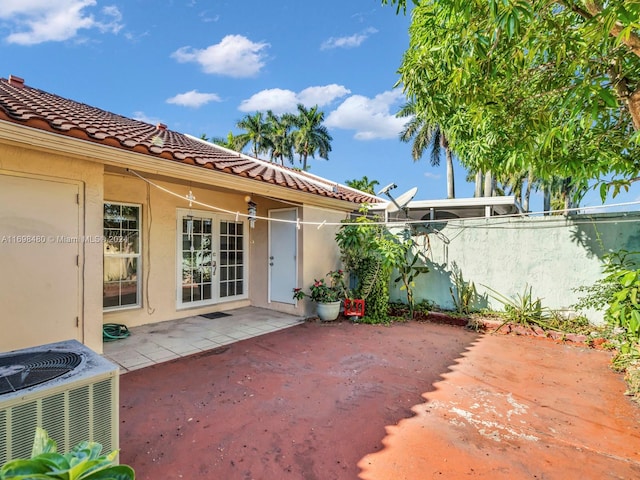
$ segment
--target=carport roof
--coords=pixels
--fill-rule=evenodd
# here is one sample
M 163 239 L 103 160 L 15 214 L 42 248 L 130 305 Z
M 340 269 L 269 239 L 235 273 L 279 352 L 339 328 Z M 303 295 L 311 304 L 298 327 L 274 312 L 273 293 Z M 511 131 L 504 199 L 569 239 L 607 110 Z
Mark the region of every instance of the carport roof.
M 197 166 L 324 197 L 360 204 L 365 203 L 378 204 L 382 199 L 311 174 L 278 165 L 227 149 L 185 134 L 170 130 L 163 124 L 154 125 L 119 115 L 88 105 L 71 100 L 25 85 L 24 80 L 11 75 L 8 79 L 0 78 L 0 120 L 24 126 L 145 155 L 167 161 Z

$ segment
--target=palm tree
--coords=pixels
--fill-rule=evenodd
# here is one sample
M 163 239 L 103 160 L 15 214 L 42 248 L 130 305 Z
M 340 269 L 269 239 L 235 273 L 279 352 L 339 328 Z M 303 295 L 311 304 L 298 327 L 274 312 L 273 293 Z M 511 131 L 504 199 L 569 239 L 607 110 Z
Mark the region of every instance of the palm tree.
M 451 199 L 455 197 L 454 175 L 453 164 L 453 156 L 446 135 L 439 125 L 428 125 L 421 116 L 416 113 L 416 107 L 414 102 L 410 101 L 402 107 L 396 116 L 401 117 L 412 117 L 404 126 L 400 134 L 400 140 L 407 143 L 413 141 L 412 150 L 412 157 L 414 161 L 420 160 L 427 148 L 431 147 L 431 153 L 430 160 L 431 166 L 439 166 L 442 153 L 444 150 L 447 166 L 447 198 Z
M 350 187 L 361 191 L 366 193 L 375 194 L 375 187 L 380 184 L 377 180 L 373 180 L 369 181 L 368 177 L 365 175 L 360 179 L 346 180 L 346 185 Z
M 231 130 L 225 138 L 221 137 L 217 137 L 207 138 L 205 134 L 201 134 L 201 139 L 205 140 L 228 149 L 237 151 L 242 150 L 237 147 L 238 143 L 237 138 Z
M 524 212 L 529 212 L 531 192 L 538 189 L 539 181 L 535 176 L 532 170 L 528 170 L 515 173 L 505 174 L 501 175 L 496 178 L 498 194 L 505 195 L 512 195 L 516 197 L 520 203 Z
M 331 150 L 331 141 L 333 140 L 326 127 L 322 123 L 324 120 L 324 112 L 318 110 L 318 104 L 308 110 L 302 103 L 297 105 L 298 114 L 295 118 L 294 126 L 296 129 L 293 133 L 295 151 L 299 156 L 303 170 L 307 171 L 308 167 L 307 161 L 310 155 L 314 159 L 317 152 L 319 157 L 328 160 L 328 154 Z
M 293 142 L 292 129 L 296 117 L 290 114 L 285 114 L 278 116 L 269 109 L 266 116 L 267 122 L 269 125 L 271 152 L 271 161 L 278 160 L 284 166 L 284 158 L 288 159 L 290 163 L 293 163 Z
M 271 149 L 270 134 L 270 123 L 264 119 L 262 112 L 257 112 L 252 115 L 247 115 L 237 122 L 236 126 L 246 132 L 235 136 L 237 143 L 237 147 L 240 152 L 243 149 L 250 143 L 252 144 L 252 150 L 253 156 L 257 158 L 262 153 L 266 153 Z

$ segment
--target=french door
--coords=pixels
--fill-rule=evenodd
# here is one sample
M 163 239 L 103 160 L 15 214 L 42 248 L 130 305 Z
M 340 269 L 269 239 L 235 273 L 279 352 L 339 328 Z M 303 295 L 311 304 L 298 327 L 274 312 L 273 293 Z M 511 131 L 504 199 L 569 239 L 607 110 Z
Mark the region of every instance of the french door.
M 177 282 L 178 288 L 177 297 L 178 307 L 194 307 L 247 297 L 247 286 L 246 226 L 244 222 L 235 220 L 226 216 L 207 212 L 178 210 L 178 275 Z

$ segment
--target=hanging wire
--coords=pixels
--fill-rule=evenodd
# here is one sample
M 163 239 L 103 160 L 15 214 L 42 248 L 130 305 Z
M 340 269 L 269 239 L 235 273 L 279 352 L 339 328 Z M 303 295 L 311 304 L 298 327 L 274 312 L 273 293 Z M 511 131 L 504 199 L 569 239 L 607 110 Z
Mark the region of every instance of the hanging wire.
M 543 211 L 535 212 L 508 214 L 497 216 L 466 217 L 462 219 L 442 219 L 434 220 L 440 223 L 444 223 L 451 227 L 463 229 L 472 228 L 545 228 L 555 228 L 567 226 L 567 221 L 571 220 L 570 225 L 598 222 L 596 223 L 640 222 L 640 218 L 617 219 L 599 219 L 595 220 L 591 218 L 576 219 L 564 214 L 569 213 L 577 213 L 585 209 L 579 207 L 563 210 Z M 127 171 L 156 188 L 172 196 L 188 201 L 190 206 L 194 204 L 219 212 L 228 214 L 237 217 L 249 218 L 250 215 L 214 206 L 196 200 L 193 195 L 181 195 L 157 184 L 131 169 L 127 169 Z M 299 219 L 294 220 L 257 216 L 250 216 L 258 220 L 294 224 L 298 229 L 304 226 L 344 226 L 350 224 L 343 222 L 331 222 L 324 220 L 320 222 L 313 222 L 303 221 Z M 425 225 L 430 220 L 415 220 L 404 219 L 396 221 L 375 221 L 357 224 L 360 226 L 383 226 L 402 229 L 409 225 Z M 547 221 L 551 223 L 562 222 L 562 225 L 531 225 L 523 227 L 512 223 L 508 220 L 528 218 L 541 215 L 549 216 Z M 589 207 L 590 215 L 593 210 L 600 209 L 634 206 L 640 205 L 639 201 Z M 487 224 L 481 225 L 470 225 L 465 222 L 479 220 L 492 221 L 491 225 Z M 626 213 L 619 213 L 620 216 Z

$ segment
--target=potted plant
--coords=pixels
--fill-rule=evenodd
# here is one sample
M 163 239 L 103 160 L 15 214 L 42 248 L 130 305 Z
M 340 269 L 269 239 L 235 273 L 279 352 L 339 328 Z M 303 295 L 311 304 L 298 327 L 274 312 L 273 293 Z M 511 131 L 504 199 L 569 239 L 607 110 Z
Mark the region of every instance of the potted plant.
M 305 293 L 301 288 L 294 288 L 293 298 L 299 300 L 308 297 L 317 303 L 317 312 L 320 319 L 325 321 L 334 320 L 339 316 L 341 301 L 347 297 L 347 291 L 344 279 L 344 272 L 341 270 L 335 270 L 327 273 L 325 277 L 329 279 L 328 283 L 325 278 L 319 279 L 315 279 L 313 284 L 309 288 L 310 294 Z

